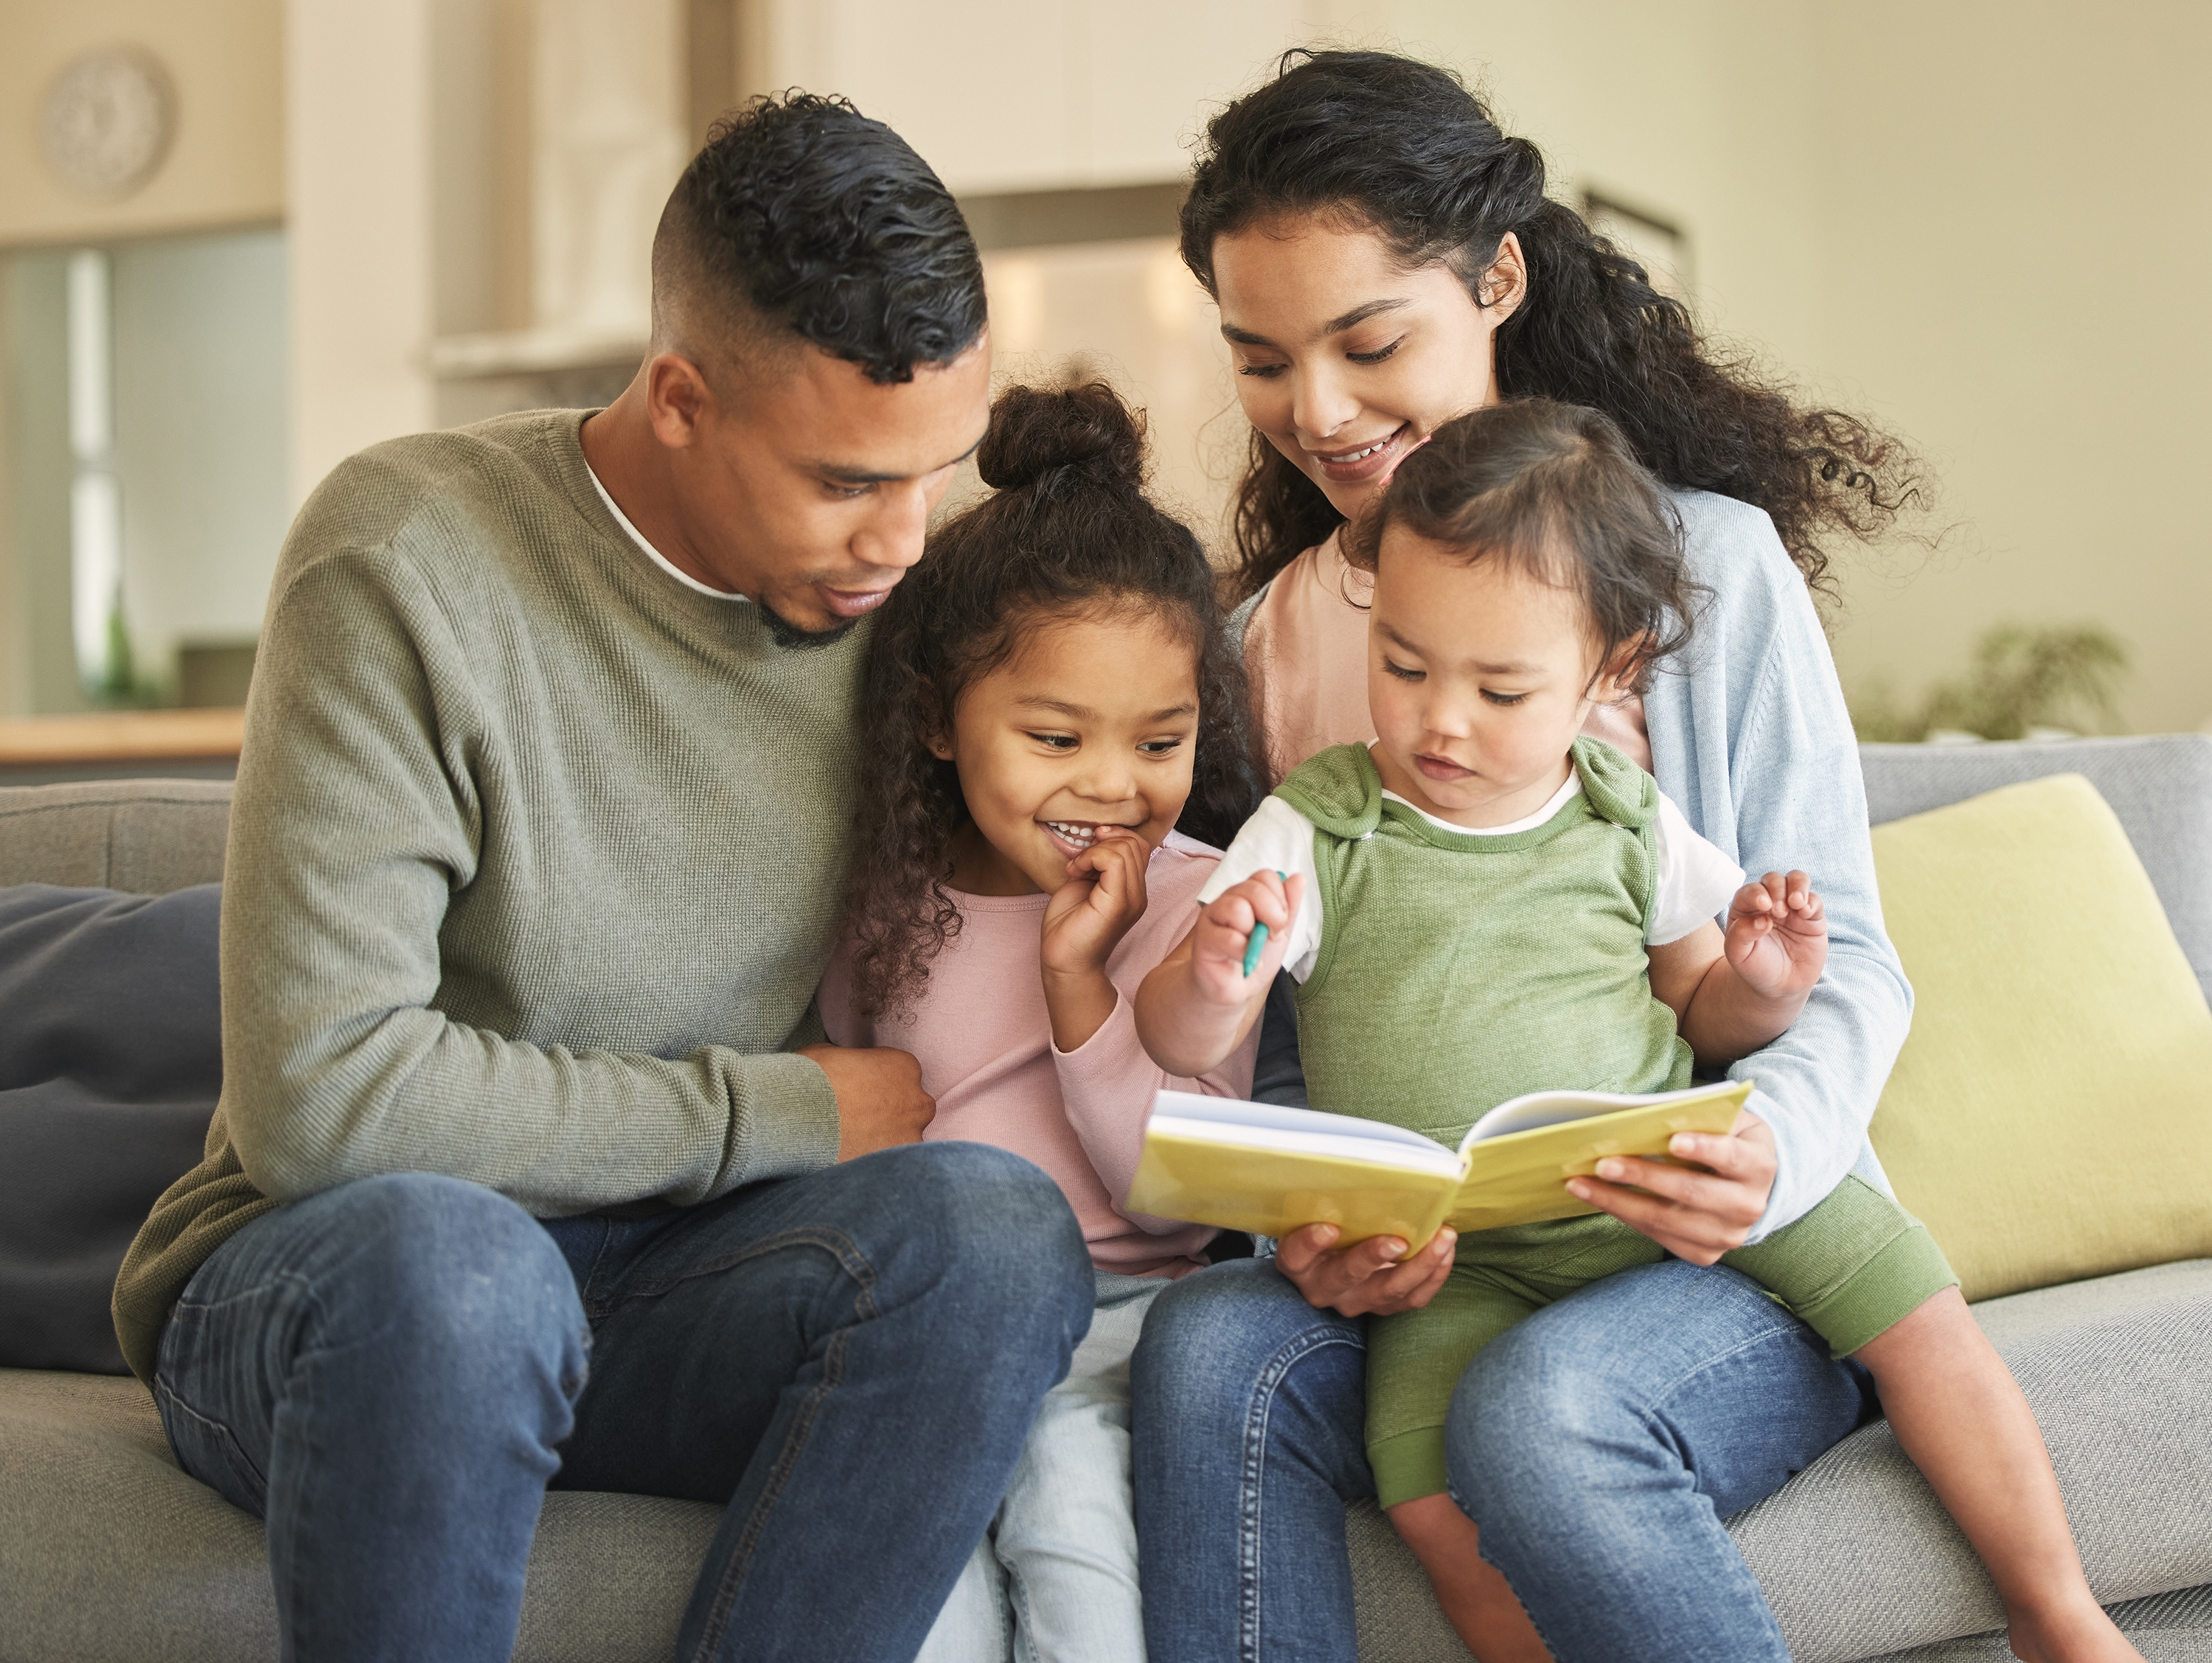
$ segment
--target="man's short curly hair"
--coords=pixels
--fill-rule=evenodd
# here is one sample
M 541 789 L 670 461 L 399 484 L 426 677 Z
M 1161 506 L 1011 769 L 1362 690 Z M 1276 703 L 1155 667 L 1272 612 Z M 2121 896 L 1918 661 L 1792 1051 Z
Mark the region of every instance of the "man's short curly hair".
M 918 363 L 945 363 L 969 349 L 987 320 L 981 255 L 952 197 L 928 166 L 886 124 L 864 118 L 844 99 L 791 92 L 756 98 L 716 123 L 672 194 L 659 226 L 652 257 L 655 346 L 715 358 L 746 343 L 793 337 L 860 366 L 878 384 L 909 381 Z

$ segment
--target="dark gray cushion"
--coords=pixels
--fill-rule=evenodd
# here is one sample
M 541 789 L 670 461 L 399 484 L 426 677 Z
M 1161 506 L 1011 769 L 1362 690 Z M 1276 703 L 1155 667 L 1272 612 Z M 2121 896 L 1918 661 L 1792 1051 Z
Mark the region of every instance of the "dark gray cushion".
M 155 897 L 32 884 L 0 890 L 0 1366 L 123 1372 L 109 1314 L 111 1290 L 124 1253 L 161 1193 L 198 1161 L 222 1082 L 216 951 L 220 889 L 212 883 Z

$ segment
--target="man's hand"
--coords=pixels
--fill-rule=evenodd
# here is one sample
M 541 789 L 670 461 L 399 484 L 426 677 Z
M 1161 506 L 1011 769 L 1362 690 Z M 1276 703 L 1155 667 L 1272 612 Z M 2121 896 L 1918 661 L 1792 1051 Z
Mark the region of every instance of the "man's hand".
M 1420 1253 L 1406 1258 L 1407 1243 L 1401 1237 L 1374 1237 L 1340 1248 L 1334 1245 L 1341 1233 L 1335 1225 L 1314 1223 L 1279 1239 L 1275 1260 L 1278 1270 L 1316 1308 L 1332 1308 L 1346 1316 L 1395 1314 L 1427 1306 L 1443 1284 L 1453 1263 L 1456 1235 L 1449 1228 L 1442 1229 Z
M 838 1161 L 844 1162 L 882 1149 L 920 1141 L 936 1109 L 933 1098 L 921 1089 L 919 1062 L 909 1053 L 888 1047 L 857 1048 L 817 1043 L 798 1051 L 823 1068 L 836 1096 L 839 1119 Z
M 1610 1157 L 1599 1162 L 1596 1179 L 1579 1177 L 1567 1180 L 1569 1193 L 1619 1218 L 1685 1261 L 1708 1265 L 1742 1243 L 1766 1207 L 1778 1164 L 1771 1131 L 1759 1117 L 1745 1110 L 1728 1137 L 1680 1132 L 1669 1140 L 1669 1152 L 1682 1166 L 1636 1157 Z
M 1826 957 L 1827 933 L 1823 904 L 1802 871 L 1769 873 L 1742 886 L 1733 899 L 1725 938 L 1726 958 L 1753 992 L 1770 999 L 1801 998 L 1817 982 Z

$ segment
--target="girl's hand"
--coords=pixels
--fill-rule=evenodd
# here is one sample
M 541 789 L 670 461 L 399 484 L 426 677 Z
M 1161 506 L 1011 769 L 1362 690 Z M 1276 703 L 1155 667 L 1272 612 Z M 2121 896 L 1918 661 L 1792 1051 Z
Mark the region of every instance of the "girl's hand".
M 1273 871 L 1262 871 L 1231 887 L 1203 908 L 1190 938 L 1191 970 L 1200 996 L 1214 1004 L 1242 1008 L 1267 986 L 1283 961 L 1291 925 L 1297 914 L 1305 880 L 1302 873 L 1286 880 Z M 1270 932 L 1264 950 L 1248 977 L 1244 964 L 1255 925 L 1265 924 Z
M 1685 1261 L 1708 1265 L 1742 1243 L 1766 1207 L 1777 1168 L 1773 1135 L 1764 1121 L 1747 1109 L 1727 1137 L 1680 1132 L 1670 1140 L 1668 1150 L 1679 1165 L 1637 1157 L 1609 1157 L 1598 1163 L 1597 1178 L 1571 1178 L 1565 1186 L 1571 1194 L 1619 1218 Z
M 1101 974 L 1111 953 L 1147 907 L 1146 877 L 1151 850 L 1140 837 L 1124 828 L 1101 828 L 1092 847 L 1066 861 L 1067 881 L 1052 895 L 1046 910 L 1042 935 L 1042 963 L 1048 976 Z
M 1824 966 L 1828 944 L 1824 907 L 1803 871 L 1793 871 L 1785 875 L 1771 871 L 1742 887 L 1733 899 L 1725 938 L 1725 956 L 1744 982 L 1754 992 L 1768 998 L 1791 998 L 1804 995 L 1816 984 Z
M 1120 996 L 1103 969 L 1109 956 L 1146 907 L 1146 873 L 1151 850 L 1140 837 L 1124 828 L 1101 829 L 1093 846 L 1067 860 L 1067 880 L 1049 899 L 1042 930 L 1040 968 L 1054 1045 L 1065 1053 L 1082 1047 L 1111 1017 Z
M 1407 1258 L 1404 1239 L 1379 1236 L 1338 1248 L 1339 1227 L 1314 1223 L 1279 1239 L 1274 1262 L 1279 1271 L 1316 1308 L 1332 1308 L 1346 1316 L 1395 1314 L 1427 1306 L 1443 1285 L 1454 1262 L 1456 1236 L 1450 1229 L 1443 1229 L 1418 1253 Z

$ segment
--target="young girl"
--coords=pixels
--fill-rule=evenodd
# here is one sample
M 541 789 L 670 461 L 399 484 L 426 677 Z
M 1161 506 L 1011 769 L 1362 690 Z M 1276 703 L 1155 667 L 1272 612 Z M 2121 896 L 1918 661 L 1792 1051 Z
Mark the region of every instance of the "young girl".
M 1259 794 L 1245 742 L 1242 675 L 1222 637 L 1208 563 L 1191 532 L 1145 497 L 1139 425 L 1108 386 L 1055 392 L 1015 388 L 996 402 L 978 464 L 995 495 L 945 525 L 879 615 L 867 683 L 866 786 L 845 934 L 821 987 L 821 1011 L 836 1043 L 910 1050 L 938 1108 L 926 1137 L 986 1141 L 1025 1156 L 1057 1179 L 1083 1227 L 1098 1275 L 1097 1314 L 1065 1381 L 1047 1398 L 1000 1510 L 921 1654 L 934 1663 L 1008 1657 L 1123 1663 L 1145 1654 L 1129 1482 L 1127 1361 L 1152 1295 L 1200 1264 L 1212 1229 L 1123 1211 L 1153 1093 L 1163 1086 L 1242 1096 L 1251 1085 L 1253 1041 L 1233 1043 L 1191 1077 L 1170 1077 L 1149 1061 L 1135 1035 L 1132 1001 L 1140 980 L 1184 934 L 1218 851 L 1175 829 L 1219 841 L 1236 828 Z
M 1459 417 L 1404 462 L 1346 552 L 1374 577 L 1368 686 L 1376 742 L 1333 747 L 1296 768 L 1240 833 L 1202 891 L 1200 920 L 1139 992 L 1139 1032 L 1162 1066 L 1196 1072 L 1247 1038 L 1278 964 L 1297 980 L 1301 1049 L 1314 1108 L 1393 1120 L 1452 1145 L 1482 1109 L 1546 1087 L 1644 1092 L 1677 1089 L 1775 1041 L 1801 1011 L 1826 956 L 1820 904 L 1801 872 L 1748 883 L 1618 750 L 1580 734 L 1593 704 L 1639 690 L 1651 665 L 1680 646 L 1689 612 L 1678 534 L 1665 499 L 1601 414 L 1531 399 Z M 1850 1176 L 1804 1218 L 1723 1260 L 1760 1282 L 1875 1379 L 1893 1429 L 1991 1569 L 2023 1659 L 2133 1659 L 2084 1581 L 2046 1454 L 2027 1403 L 1966 1311 L 1948 1265 L 1923 1229 L 1882 1193 Z M 1424 1565 L 1456 1629 L 1485 1663 L 1547 1655 L 1503 1578 L 1478 1557 L 1477 1530 L 1446 1491 L 1445 1413 L 1474 1353 L 1521 1318 L 1599 1278 L 1663 1257 L 1658 1246 L 1608 1215 L 1592 1214 L 1467 1235 L 1443 1290 L 1425 1308 L 1376 1319 L 1369 1330 L 1368 1448 L 1381 1502 Z M 1249 976 L 1243 962 L 1255 923 L 1272 932 Z

